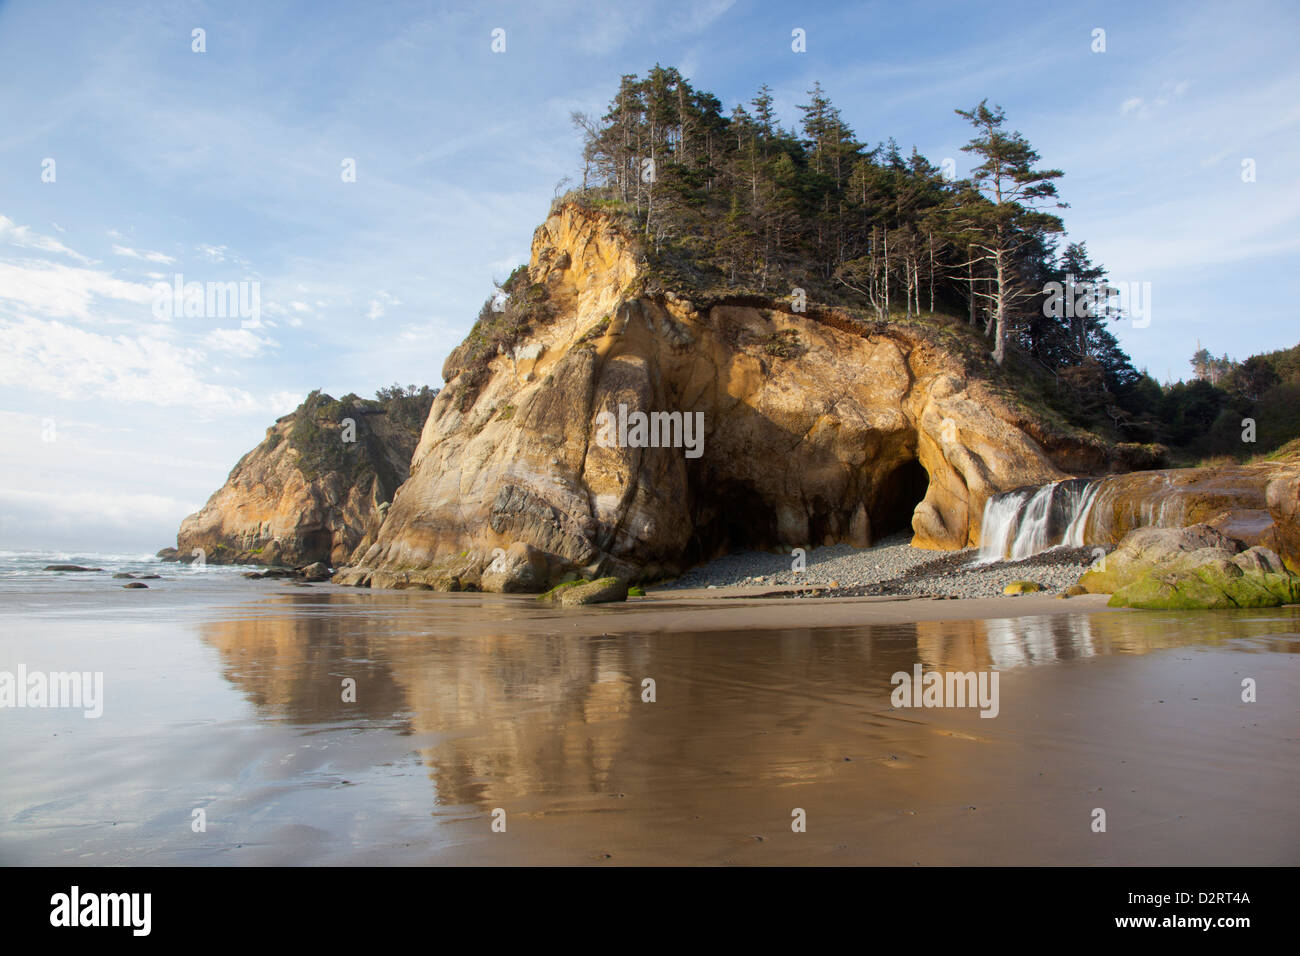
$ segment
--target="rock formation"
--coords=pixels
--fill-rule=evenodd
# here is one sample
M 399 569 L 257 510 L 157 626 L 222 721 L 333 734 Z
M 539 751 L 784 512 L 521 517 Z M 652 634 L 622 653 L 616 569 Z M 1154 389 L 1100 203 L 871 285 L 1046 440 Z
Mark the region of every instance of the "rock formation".
M 1099 482 L 1083 530 L 1083 544 L 1113 546 L 1134 529 L 1145 527 L 1177 528 L 1202 523 L 1249 545 L 1260 545 L 1277 553 L 1290 570 L 1300 572 L 1300 454 L 1245 464 L 1135 472 L 1107 477 Z
M 1110 606 L 1169 610 L 1272 607 L 1300 601 L 1300 578 L 1288 571 L 1275 551 L 1258 545 L 1247 548 L 1244 543 L 1205 523 L 1182 528 L 1143 527 L 1126 534 L 1118 548 L 1081 577 L 1079 584 L 1092 593 L 1111 593 Z
M 486 309 L 466 342 L 451 355 L 410 468 L 375 539 L 335 581 L 376 586 L 540 591 L 569 573 L 651 581 L 738 547 L 803 548 L 839 541 L 861 546 L 909 529 L 917 546 L 946 550 L 979 542 L 983 501 L 997 492 L 1081 473 L 1099 474 L 1116 469 L 1115 448 L 1086 433 L 1054 425 L 1029 410 L 962 354 L 963 332 L 934 323 L 867 323 L 835 310 L 795 311 L 786 303 L 760 298 L 687 296 L 663 287 L 613 219 L 571 202 L 552 214 L 534 236 L 527 274 L 510 285 L 511 303 L 499 316 Z M 659 414 L 642 430 L 636 416 Z
M 381 522 L 384 507 L 404 480 L 433 393 L 396 396 L 383 402 L 362 400 L 350 395 L 339 401 L 315 392 L 300 407 L 268 428 L 264 440 L 237 463 L 227 480 L 200 511 L 181 522 L 176 549 L 163 549 L 159 557 L 191 561 L 199 548 L 206 562 L 301 565 L 320 561 L 333 567 L 343 564 L 359 544 L 369 545 Z

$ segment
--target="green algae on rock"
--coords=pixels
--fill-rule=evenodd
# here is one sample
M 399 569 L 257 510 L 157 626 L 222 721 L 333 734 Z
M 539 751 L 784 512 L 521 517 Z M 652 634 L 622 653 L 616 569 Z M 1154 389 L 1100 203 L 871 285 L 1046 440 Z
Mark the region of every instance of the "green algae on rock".
M 1080 578 L 1080 585 L 1094 593 L 1112 593 L 1108 606 L 1171 610 L 1275 607 L 1300 601 L 1300 578 L 1288 571 L 1275 551 L 1258 545 L 1244 550 L 1244 544 L 1203 523 L 1182 529 L 1143 528 L 1129 533 L 1114 552 Z

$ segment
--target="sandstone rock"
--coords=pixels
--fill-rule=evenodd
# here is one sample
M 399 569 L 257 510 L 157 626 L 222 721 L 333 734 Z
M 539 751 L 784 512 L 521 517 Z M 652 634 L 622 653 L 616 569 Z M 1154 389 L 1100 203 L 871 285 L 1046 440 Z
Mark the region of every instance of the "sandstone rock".
M 120 586 L 125 589 L 147 589 L 148 585 L 138 581 L 134 581 Z
M 284 579 L 296 577 L 298 572 L 285 568 L 274 568 L 261 572 L 244 572 L 242 576 L 249 579 Z
M 1262 545 L 1277 553 L 1290 570 L 1300 572 L 1300 456 L 1293 456 L 1247 464 L 1139 472 L 1108 476 L 1101 481 L 1083 529 L 1084 543 L 1113 546 L 1132 530 L 1147 526 L 1175 529 L 1202 523 L 1248 545 Z
M 629 589 L 626 581 L 615 577 L 607 577 L 593 581 L 578 580 L 562 583 L 544 594 L 538 596 L 538 602 L 556 604 L 567 607 L 622 601 L 626 600 Z
M 1078 583 L 1091 593 L 1113 593 L 1146 572 L 1159 566 L 1168 566 L 1185 555 L 1205 549 L 1212 549 L 1223 553 L 1226 559 L 1243 550 L 1243 543 L 1204 523 L 1183 528 L 1144 527 L 1128 533 L 1114 550 L 1099 561 L 1095 567 L 1082 575 Z
M 237 463 L 227 480 L 200 511 L 181 522 L 176 548 L 159 551 L 162 560 L 190 560 L 193 549 L 202 549 L 208 564 L 344 564 L 363 539 L 378 530 L 378 509 L 406 478 L 429 398 L 400 399 L 387 405 L 351 397 L 339 402 L 315 392 L 300 407 L 268 428 L 265 439 Z
M 46 566 L 43 570 L 48 571 L 71 572 L 98 572 L 103 570 L 102 568 L 81 566 L 70 564 L 55 564 Z
M 1109 606 L 1167 610 L 1268 607 L 1300 602 L 1300 578 L 1286 570 L 1277 553 L 1258 545 L 1243 551 L 1243 543 L 1204 523 L 1181 529 L 1144 528 L 1129 533 L 1099 567 L 1084 574 L 1079 583 L 1093 593 L 1112 593 Z
M 523 542 L 515 542 L 488 565 L 481 575 L 481 586 L 483 590 L 505 593 L 535 593 L 545 590 L 550 584 L 553 569 L 558 563 L 541 550 Z
M 1037 582 L 1026 580 L 1019 580 L 1010 583 L 1003 590 L 1004 595 L 1010 595 L 1017 596 L 1025 594 L 1036 593 L 1044 590 L 1043 586 Z
M 1238 566 L 1245 573 L 1265 574 L 1282 573 L 1287 570 L 1278 555 L 1270 549 L 1260 546 L 1254 546 L 1232 558 L 1232 563 Z
M 781 301 L 739 296 L 697 300 L 653 289 L 637 248 L 608 217 L 568 203 L 551 216 L 534 236 L 527 280 L 547 293 L 548 317 L 529 326 L 525 340 L 486 356 L 474 352 L 474 335 L 453 353 L 412 461 L 410 479 L 398 490 L 373 542 L 334 577 L 337 582 L 393 588 L 413 579 L 495 589 L 545 587 L 560 571 L 644 581 L 678 574 L 690 566 L 738 548 L 805 547 L 840 541 L 862 546 L 907 529 L 918 547 L 955 548 L 978 542 L 984 501 L 995 492 L 1065 477 L 1068 472 L 1104 473 L 1116 465 L 1115 450 L 1092 436 L 1053 426 L 993 387 L 946 345 L 937 328 L 864 322 L 832 310 L 794 313 Z M 601 444 L 598 415 L 637 412 L 703 416 L 702 453 L 688 458 L 687 448 Z M 766 349 L 775 336 L 798 343 L 798 358 L 784 358 Z M 512 555 L 508 571 L 488 570 L 497 547 Z M 541 552 L 550 576 L 542 582 L 540 558 L 525 560 L 516 543 Z
M 1300 577 L 1290 573 L 1246 571 L 1230 560 L 1223 560 L 1213 548 L 1191 554 L 1207 556 L 1203 562 L 1195 564 L 1185 558 L 1177 570 L 1150 570 L 1113 594 L 1108 604 L 1115 607 L 1175 610 L 1276 607 L 1285 604 L 1300 603 Z
M 606 577 L 594 581 L 574 584 L 559 592 L 559 604 L 564 607 L 582 606 L 603 603 L 625 601 L 628 595 L 628 585 L 625 580 L 613 577 Z
M 300 574 L 304 580 L 309 582 L 326 581 L 330 579 L 331 573 L 329 568 L 324 562 L 316 562 L 299 569 Z

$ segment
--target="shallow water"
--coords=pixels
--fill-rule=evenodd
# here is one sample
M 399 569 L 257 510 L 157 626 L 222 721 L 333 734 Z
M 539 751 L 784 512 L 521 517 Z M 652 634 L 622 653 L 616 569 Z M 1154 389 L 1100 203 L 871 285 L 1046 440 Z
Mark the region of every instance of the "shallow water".
M 1300 791 L 1300 607 L 1261 612 L 1108 612 L 844 627 L 730 631 L 692 629 L 692 610 L 672 602 L 656 603 L 658 626 L 621 634 L 631 607 L 544 611 L 524 597 L 308 588 L 172 568 L 148 590 L 126 591 L 105 576 L 0 578 L 0 671 L 103 671 L 105 709 L 97 720 L 70 709 L 0 709 L 0 864 L 179 864 L 677 863 L 736 864 L 1296 864 L 1300 857 L 1294 798 Z M 999 714 L 984 720 L 975 708 L 892 708 L 890 677 L 922 669 L 999 672 Z M 1241 701 L 1243 678 L 1257 681 L 1258 702 Z M 806 811 L 806 833 L 790 829 L 794 810 Z M 643 679 L 655 680 L 655 702 L 642 702 Z M 1092 831 L 1097 807 L 1106 810 L 1106 833 Z M 343 701 L 343 680 L 355 680 L 356 702 Z M 497 809 L 504 811 L 505 833 L 491 829 Z M 206 830 L 194 831 L 195 809 L 206 814 Z

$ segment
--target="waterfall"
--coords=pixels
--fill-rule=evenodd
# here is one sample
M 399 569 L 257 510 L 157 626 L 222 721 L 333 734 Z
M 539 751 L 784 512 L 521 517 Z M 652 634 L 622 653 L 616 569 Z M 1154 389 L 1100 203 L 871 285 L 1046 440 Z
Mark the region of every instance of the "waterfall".
M 1100 480 L 1066 479 L 1034 488 L 1018 489 L 991 497 L 986 503 L 983 513 L 979 561 L 1019 560 L 1060 545 L 1079 547 L 1083 545 L 1085 526 L 1100 486 Z

